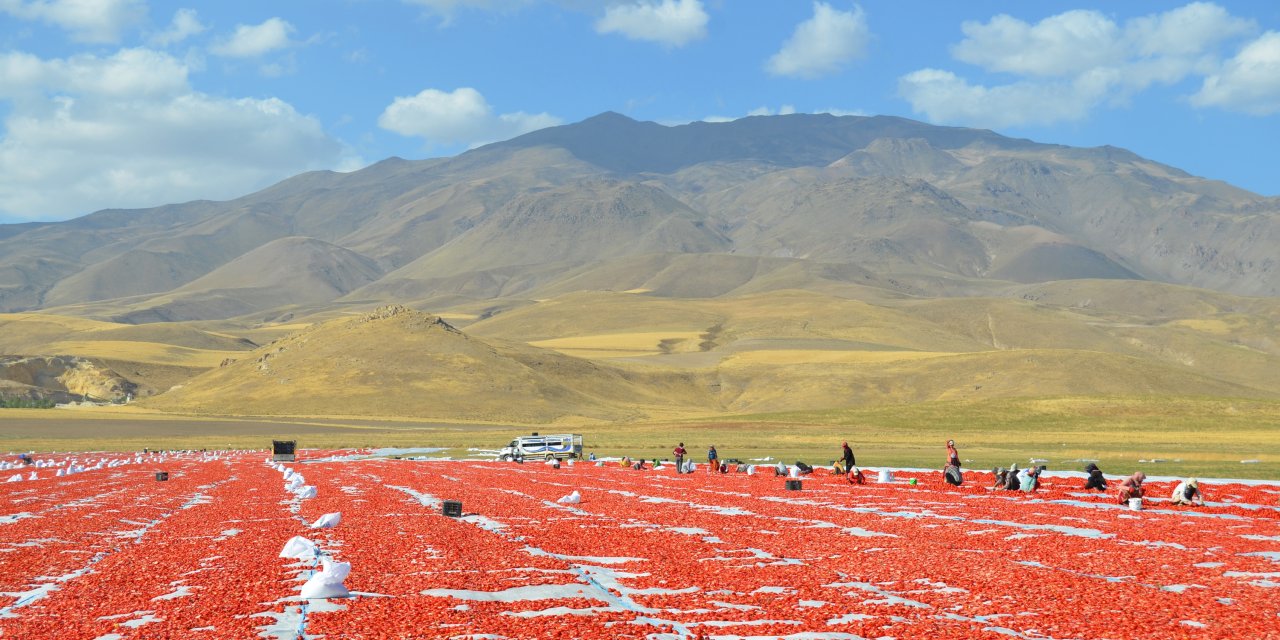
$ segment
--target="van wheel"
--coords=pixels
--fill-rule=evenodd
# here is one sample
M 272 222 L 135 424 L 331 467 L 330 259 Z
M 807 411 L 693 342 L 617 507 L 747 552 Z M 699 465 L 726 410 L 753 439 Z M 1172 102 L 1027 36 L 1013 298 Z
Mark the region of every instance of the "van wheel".
M 512 460 L 512 457 L 504 454 L 499 457 L 499 461 L 507 462 Z
M 552 454 L 547 454 L 545 459 L 548 461 L 550 461 L 554 459 L 556 457 Z

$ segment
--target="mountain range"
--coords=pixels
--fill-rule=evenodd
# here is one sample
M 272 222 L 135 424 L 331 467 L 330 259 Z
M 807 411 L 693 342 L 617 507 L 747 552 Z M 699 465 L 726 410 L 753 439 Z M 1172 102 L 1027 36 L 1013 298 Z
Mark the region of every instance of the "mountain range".
M 44 309 L 124 323 L 256 317 L 393 302 L 423 305 L 450 295 L 482 300 L 573 288 L 573 281 L 595 281 L 591 274 L 646 255 L 647 279 L 665 280 L 656 294 L 723 295 L 752 282 L 738 277 L 683 293 L 671 273 L 689 255 L 727 256 L 733 272 L 766 262 L 825 272 L 826 278 L 932 296 L 976 295 L 1011 284 L 1087 278 L 1148 280 L 1257 296 L 1280 295 L 1280 200 L 1199 178 L 1117 148 L 1075 148 L 1007 138 L 988 131 L 933 126 L 899 118 L 795 114 L 669 127 L 606 113 L 575 124 L 546 129 L 445 159 L 410 161 L 393 158 L 352 173 L 310 172 L 233 201 L 176 204 L 140 210 L 105 210 L 66 222 L 0 226 L 0 313 Z
M 384 415 L 491 421 L 623 420 L 938 400 L 1084 395 L 1280 396 L 1280 201 L 1192 175 L 1115 147 L 1074 148 L 895 118 L 795 114 L 669 127 L 606 113 L 575 124 L 549 128 L 447 158 L 414 161 L 392 158 L 351 173 L 311 172 L 228 202 L 200 201 L 135 210 L 105 210 L 65 222 L 0 225 L 0 354 L 43 359 L 48 379 L 77 375 L 101 385 L 120 377 L 160 410 L 295 415 Z

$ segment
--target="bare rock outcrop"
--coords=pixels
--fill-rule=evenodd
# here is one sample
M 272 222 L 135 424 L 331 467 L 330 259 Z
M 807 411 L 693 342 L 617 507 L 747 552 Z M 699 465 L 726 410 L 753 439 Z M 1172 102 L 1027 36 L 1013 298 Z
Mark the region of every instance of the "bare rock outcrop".
M 137 393 L 137 385 L 121 376 L 111 369 L 89 359 L 71 356 L 0 356 L 0 380 L 6 383 L 0 387 L 0 394 L 35 399 L 49 398 L 56 401 L 79 400 L 119 401 Z

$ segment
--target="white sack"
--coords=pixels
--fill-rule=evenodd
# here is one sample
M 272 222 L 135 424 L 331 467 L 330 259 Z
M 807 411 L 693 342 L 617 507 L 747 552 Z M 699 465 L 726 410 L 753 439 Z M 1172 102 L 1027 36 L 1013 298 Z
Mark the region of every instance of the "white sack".
M 279 557 L 284 558 L 303 559 L 313 557 L 318 554 L 315 544 L 307 538 L 300 536 L 295 536 L 287 541 L 280 553 Z
M 315 498 L 317 495 L 316 487 L 311 485 L 305 485 L 307 486 L 298 487 L 295 491 L 296 496 L 300 499 L 306 499 Z
M 322 571 L 316 573 L 301 587 L 300 594 L 302 598 L 337 598 L 350 597 L 350 593 L 342 583 L 349 573 L 351 568 L 351 563 L 333 562 L 326 557 L 320 557 Z
M 311 529 L 318 529 L 333 528 L 339 524 L 341 517 L 341 512 L 336 512 L 334 513 L 327 513 L 321 516 L 315 523 L 311 525 Z
M 579 504 L 581 501 L 581 495 L 576 489 L 570 494 L 558 499 L 556 503 L 565 504 Z

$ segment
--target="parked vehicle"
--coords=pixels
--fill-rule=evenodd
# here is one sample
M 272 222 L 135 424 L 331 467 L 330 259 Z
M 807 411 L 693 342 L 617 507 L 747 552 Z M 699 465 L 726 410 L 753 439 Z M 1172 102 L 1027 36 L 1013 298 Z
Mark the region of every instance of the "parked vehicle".
M 583 450 L 582 436 L 577 434 L 534 435 L 520 436 L 510 442 L 506 447 L 499 451 L 498 456 L 499 460 L 508 461 L 519 459 L 581 459 Z

